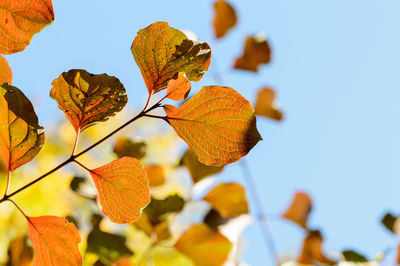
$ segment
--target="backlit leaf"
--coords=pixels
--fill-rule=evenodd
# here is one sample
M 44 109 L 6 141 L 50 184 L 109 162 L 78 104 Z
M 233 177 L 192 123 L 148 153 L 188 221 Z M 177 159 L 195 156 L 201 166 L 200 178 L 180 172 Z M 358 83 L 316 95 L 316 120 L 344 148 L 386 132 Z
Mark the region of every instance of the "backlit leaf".
M 92 169 L 90 173 L 94 181 L 99 194 L 98 196 L 98 200 L 102 208 L 103 213 L 110 218 L 110 220 L 116 223 L 131 223 L 137 220 L 140 216 L 142 210 L 150 201 L 149 188 L 149 184 L 145 169 L 141 162 L 134 158 L 128 157 L 123 157 L 96 169 Z
M 116 142 L 113 149 L 114 153 L 120 158 L 125 156 L 137 158 L 135 159 L 141 159 L 145 156 L 146 152 L 146 144 L 143 142 L 137 142 L 125 137 L 119 137 Z
M 260 89 L 257 95 L 257 98 L 255 106 L 255 114 L 258 115 L 264 116 L 272 119 L 280 121 L 283 117 L 283 113 L 278 109 L 277 109 L 275 101 L 275 91 L 269 88 L 264 87 Z
M 51 97 L 57 101 L 59 107 L 65 114 L 77 132 L 86 128 L 97 122 L 104 121 L 110 118 L 123 109 L 127 102 L 127 97 L 126 92 L 121 82 L 116 78 L 105 74 L 97 75 L 91 74 L 84 70 L 75 69 L 62 73 L 59 78 L 55 79 L 50 94 Z
M 40 150 L 44 142 L 44 129 L 39 125 L 38 120 L 31 103 L 28 98 L 24 95 L 22 91 L 17 88 L 7 84 L 3 84 L 0 88 L 0 154 L 2 162 L 6 169 L 12 171 L 22 165 L 32 160 Z
M 189 80 L 194 81 L 199 81 L 202 77 L 205 71 L 207 71 L 210 63 L 211 53 L 210 47 L 207 43 L 195 41 L 187 39 L 186 35 L 179 30 L 169 27 L 168 22 L 156 22 L 146 28 L 139 31 L 132 45 L 131 50 L 136 62 L 140 69 L 145 82 L 148 89 L 149 93 L 155 93 L 166 88 L 169 80 L 177 77 L 179 72 L 184 72 Z
M 145 168 L 149 182 L 150 187 L 155 187 L 164 184 L 165 180 L 164 168 L 160 165 L 145 165 Z
M 241 57 L 237 58 L 235 62 L 234 68 L 239 69 L 257 72 L 259 64 L 266 64 L 270 62 L 271 58 L 271 50 L 269 45 L 265 38 L 248 36 L 245 43 L 244 51 Z
M 39 217 L 28 217 L 28 222 L 29 236 L 34 249 L 34 253 L 33 266 L 52 265 L 82 265 L 82 258 L 79 252 L 78 245 L 81 240 L 79 233 L 74 224 L 70 223 L 64 217 L 48 216 L 43 216 Z
M 317 231 L 309 231 L 303 242 L 303 245 L 301 253 L 298 262 L 302 264 L 310 264 L 314 265 L 317 262 L 324 264 L 330 265 L 334 265 L 336 262 L 332 260 L 331 260 L 324 255 L 322 249 L 323 239 L 321 234 L 320 231 L 316 230 Z
M 245 190 L 243 186 L 237 183 L 221 183 L 213 188 L 203 199 L 208 202 L 211 206 L 219 212 L 221 216 L 225 218 L 229 218 L 248 213 L 248 204 L 245 193 Z
M 0 54 L 10 54 L 23 51 L 30 42 L 34 34 L 38 33 L 45 27 L 54 21 L 54 14 L 51 0 L 19 0 L 15 1 L 0 1 L 0 28 L 2 29 L 0 33 Z
M 6 59 L 2 56 L 0 56 L 0 85 L 6 82 L 10 84 L 12 84 L 12 71 Z
M 344 258 L 345 261 L 358 263 L 367 262 L 368 262 L 368 259 L 364 256 L 354 251 L 350 250 L 345 250 L 347 251 L 343 251 L 342 254 Z
M 205 265 L 209 266 L 216 265 L 222 265 L 226 260 L 232 248 L 232 245 L 228 239 L 219 232 L 211 229 L 205 224 L 196 224 L 191 226 L 189 230 L 184 233 L 179 239 L 175 245 L 176 249 L 178 250 L 193 260 L 196 265 Z
M 237 22 L 237 18 L 236 13 L 233 7 L 227 2 L 223 0 L 218 0 L 214 3 L 215 15 L 213 23 L 216 38 L 220 38 L 224 36 L 229 30 L 235 26 Z
M 191 84 L 190 82 L 185 76 L 183 72 L 182 72 L 178 75 L 177 79 L 172 79 L 168 82 L 167 89 L 167 98 L 178 101 L 182 101 L 182 100 L 186 99 L 189 94 L 191 88 Z
M 307 228 L 307 222 L 310 211 L 311 213 L 312 207 L 312 200 L 311 200 L 310 196 L 303 192 L 297 192 L 294 197 L 291 204 L 290 205 L 286 211 L 282 215 L 282 217 L 298 224 L 303 228 Z
M 26 236 L 22 236 L 15 239 L 10 243 L 8 251 L 8 261 L 6 265 L 7 266 L 29 266 L 32 264 L 33 256 L 33 251 L 31 247 L 26 244 L 27 240 Z
M 188 145 L 198 156 L 198 160 L 206 165 L 221 166 L 237 161 L 251 150 L 261 138 L 256 127 L 256 119 L 254 115 L 254 109 L 248 101 L 236 91 L 229 87 L 213 86 L 204 87 L 195 95 L 177 109 L 166 109 L 168 121 L 175 131 Z
M 197 155 L 191 150 L 187 150 L 185 154 L 183 156 L 181 160 L 181 164 L 185 165 L 188 169 L 191 175 L 193 182 L 196 183 L 206 177 L 215 174 L 220 173 L 223 169 L 223 167 L 215 166 L 209 166 L 199 162 Z

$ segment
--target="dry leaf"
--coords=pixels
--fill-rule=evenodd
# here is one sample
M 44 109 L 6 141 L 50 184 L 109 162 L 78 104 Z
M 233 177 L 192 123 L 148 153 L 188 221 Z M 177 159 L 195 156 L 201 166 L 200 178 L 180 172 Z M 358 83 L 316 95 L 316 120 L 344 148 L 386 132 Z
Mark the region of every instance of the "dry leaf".
M 257 95 L 257 98 L 255 106 L 255 114 L 258 115 L 264 116 L 278 121 L 281 121 L 283 117 L 283 113 L 278 109 L 277 108 L 275 102 L 275 91 L 269 88 L 265 87 L 260 89 Z
M 291 204 L 284 214 L 282 214 L 282 217 L 292 221 L 298 224 L 303 228 L 307 228 L 307 222 L 310 211 L 311 213 L 312 207 L 312 201 L 310 197 L 306 193 L 302 192 L 297 192 L 294 197 Z
M 266 64 L 270 62 L 271 58 L 271 50 L 269 45 L 267 41 L 263 38 L 248 36 L 245 43 L 244 51 L 242 56 L 236 59 L 235 63 L 234 68 L 239 69 L 257 72 L 259 64 Z
M 215 15 L 213 23 L 216 38 L 220 38 L 224 36 L 227 32 L 235 26 L 237 22 L 237 18 L 236 13 L 233 7 L 227 2 L 223 0 L 218 0 L 214 3 Z

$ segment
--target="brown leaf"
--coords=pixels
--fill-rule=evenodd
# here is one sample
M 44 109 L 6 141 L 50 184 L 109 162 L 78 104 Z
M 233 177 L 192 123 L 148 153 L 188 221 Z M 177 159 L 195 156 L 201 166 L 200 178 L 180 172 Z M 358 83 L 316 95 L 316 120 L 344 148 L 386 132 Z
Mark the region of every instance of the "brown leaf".
M 27 245 L 26 241 L 27 241 L 26 235 L 15 239 L 11 242 L 9 246 L 8 253 L 9 259 L 6 265 L 7 266 L 29 266 L 32 264 L 33 256 L 33 251 L 31 247 Z
M 68 222 L 64 217 L 48 216 L 43 216 L 39 217 L 28 217 L 28 222 L 29 236 L 33 246 L 34 250 L 33 266 L 54 265 L 82 265 L 82 258 L 79 252 L 78 245 L 81 241 L 79 233 L 74 224 Z
M 218 0 L 214 2 L 215 15 L 213 23 L 216 38 L 220 38 L 224 36 L 227 32 L 235 26 L 237 22 L 237 18 L 236 13 L 233 7 L 227 2 L 223 0 Z
M 1 160 L 6 169 L 12 171 L 24 164 L 32 160 L 40 150 L 44 142 L 44 129 L 39 125 L 38 120 L 31 103 L 21 90 L 11 85 L 3 84 L 0 88 L 0 110 L 1 114 L 0 119 L 0 154 Z
M 10 54 L 23 51 L 30 42 L 34 34 L 38 33 L 45 27 L 54 21 L 54 14 L 51 0 L 20 0 L 14 1 L 0 1 L 0 28 L 2 29 L 0 33 L 0 54 Z
M 135 222 L 140 216 L 142 209 L 148 205 L 150 201 L 149 186 L 149 182 L 144 167 L 141 162 L 134 158 L 128 157 L 123 157 L 101 167 L 91 170 L 90 173 L 93 179 L 99 194 L 98 197 L 99 202 L 102 207 L 102 212 L 112 221 L 119 224 Z
M 123 109 L 127 102 L 127 97 L 126 92 L 121 82 L 116 78 L 105 74 L 97 75 L 91 74 L 84 70 L 74 69 L 67 72 L 62 73 L 59 78 L 55 79 L 50 94 L 51 97 L 57 101 L 59 107 L 65 114 L 77 132 L 86 128 L 98 122 L 107 120 Z
M 298 262 L 302 264 L 310 264 L 315 265 L 315 262 L 317 262 L 329 265 L 333 265 L 337 262 L 331 260 L 324 255 L 322 251 L 322 247 L 323 239 L 321 234 L 320 231 L 316 230 L 317 231 L 309 231 L 308 235 L 306 236 L 304 240 L 302 249 Z
M 211 86 L 209 87 L 204 87 L 190 99 L 178 108 L 167 110 L 167 119 L 176 132 L 198 156 L 199 161 L 207 165 L 218 166 L 222 166 L 237 161 L 251 150 L 261 138 L 256 127 L 256 121 L 253 108 L 250 103 L 237 92 L 229 87 Z
M 179 239 L 175 245 L 176 249 L 178 250 L 190 258 L 197 265 L 211 266 L 214 265 L 222 265 L 226 260 L 232 248 L 232 245 L 228 239 L 219 232 L 211 229 L 205 224 L 196 224 L 191 226 L 189 230 L 184 233 Z
M 223 167 L 211 166 L 206 165 L 200 162 L 199 161 L 197 155 L 191 150 L 187 150 L 183 156 L 181 160 L 181 163 L 187 167 L 191 175 L 193 182 L 196 183 L 205 178 L 208 176 L 219 173 L 223 170 Z
M 285 213 L 282 214 L 282 217 L 298 224 L 303 228 L 307 228 L 307 222 L 310 211 L 311 213 L 312 207 L 312 201 L 309 195 L 303 192 L 297 192 L 294 197 L 292 201 L 292 202 L 288 208 Z
M 143 142 L 137 142 L 125 137 L 119 137 L 116 142 L 113 149 L 114 153 L 120 158 L 125 156 L 137 158 L 135 159 L 141 159 L 145 156 L 146 152 L 146 144 Z
M 211 53 L 211 48 L 207 43 L 195 41 L 187 39 L 186 35 L 179 30 L 169 27 L 167 22 L 156 22 L 146 28 L 139 31 L 132 45 L 131 50 L 136 62 L 140 69 L 148 90 L 150 94 L 160 91 L 166 88 L 169 80 L 176 78 L 179 72 L 184 72 L 189 80 L 194 81 L 199 81 L 202 77 L 205 71 L 207 71 L 210 63 Z
M 257 95 L 257 98 L 255 106 L 255 114 L 258 115 L 264 116 L 278 121 L 281 121 L 283 117 L 283 113 L 278 109 L 277 108 L 275 102 L 275 91 L 269 88 L 265 87 L 260 89 Z
M 0 85 L 6 82 L 10 84 L 12 84 L 12 71 L 6 59 L 2 56 L 0 56 Z
M 270 62 L 271 58 L 271 51 L 270 47 L 268 43 L 265 39 L 249 36 L 246 39 L 244 51 L 242 56 L 236 59 L 235 63 L 234 68 L 239 69 L 257 72 L 259 64 L 266 64 Z
M 221 216 L 225 218 L 229 218 L 237 216 L 248 213 L 248 204 L 245 193 L 245 190 L 243 186 L 237 183 L 221 183 L 213 188 L 203 199 L 209 203 L 215 209 L 219 212 Z
M 149 180 L 150 187 L 154 187 L 159 186 L 164 184 L 165 180 L 164 168 L 160 165 L 145 165 L 145 169 Z
M 186 99 L 189 94 L 191 88 L 191 84 L 189 80 L 188 80 L 183 72 L 180 72 L 177 78 L 178 79 L 172 79 L 168 82 L 167 89 L 167 98 L 177 101 L 181 101 L 185 99 Z

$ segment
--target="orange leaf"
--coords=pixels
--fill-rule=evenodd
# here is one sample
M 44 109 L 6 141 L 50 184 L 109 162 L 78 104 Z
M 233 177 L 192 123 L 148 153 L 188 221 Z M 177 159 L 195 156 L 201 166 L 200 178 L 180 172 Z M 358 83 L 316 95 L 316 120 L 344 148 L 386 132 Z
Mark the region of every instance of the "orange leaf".
M 38 120 L 31 103 L 21 90 L 11 85 L 3 84 L 0 88 L 0 154 L 1 160 L 6 169 L 12 171 L 24 164 L 32 160 L 40 150 L 44 142 L 44 129 L 39 125 Z
M 145 82 L 148 89 L 149 93 L 155 93 L 166 88 L 168 81 L 177 77 L 179 72 L 184 72 L 189 80 L 194 81 L 199 81 L 202 77 L 205 71 L 207 71 L 210 63 L 211 53 L 211 48 L 207 43 L 195 41 L 187 39 L 186 35 L 179 30 L 169 27 L 167 22 L 156 22 L 146 28 L 139 31 L 132 45 L 131 50 L 136 62 L 140 69 Z
M 7 266 L 28 266 L 32 265 L 33 255 L 33 251 L 31 247 L 27 245 L 27 238 L 26 236 L 22 236 L 15 239 L 10 243 L 8 251 L 8 257 L 9 257 L 8 261 Z
M 204 87 L 190 99 L 178 108 L 167 110 L 167 119 L 176 132 L 198 156 L 199 161 L 207 165 L 222 166 L 236 161 L 247 154 L 256 144 L 261 138 L 256 127 L 256 121 L 253 108 L 250 103 L 237 92 L 231 88 L 218 86 L 212 86 L 208 87 Z
M 198 158 L 196 154 L 191 150 L 187 150 L 185 154 L 183 156 L 181 160 L 181 164 L 185 165 L 188 169 L 191 175 L 193 182 L 196 183 L 201 180 L 207 177 L 208 176 L 213 175 L 219 173 L 223 170 L 223 167 L 212 166 L 208 166 L 198 161 Z
M 164 168 L 162 166 L 158 165 L 145 165 L 145 169 L 148 177 L 150 186 L 153 187 L 159 186 L 163 184 L 164 184 L 165 180 Z
M 82 265 L 82 258 L 79 252 L 78 245 L 81 241 L 79 233 L 73 223 L 69 223 L 64 217 L 48 216 L 43 216 L 39 217 L 28 217 L 28 224 L 29 236 L 33 246 L 34 250 L 33 266 L 50 265 Z
M 218 211 L 221 216 L 225 218 L 229 218 L 237 216 L 248 213 L 248 204 L 245 193 L 245 190 L 243 186 L 237 183 L 221 183 L 213 188 L 203 199 L 209 203 L 212 207 Z
M 6 59 L 2 56 L 0 56 L 0 85 L 1 85 L 6 82 L 10 84 L 12 84 L 12 71 Z
M 311 199 L 306 193 L 302 192 L 297 192 L 294 197 L 291 204 L 284 214 L 282 214 L 282 217 L 292 221 L 298 224 L 303 228 L 307 228 L 307 222 L 310 211 L 311 213 L 312 207 L 312 201 Z
M 239 69 L 257 72 L 257 69 L 260 64 L 266 64 L 270 62 L 271 58 L 271 50 L 269 45 L 267 41 L 263 38 L 248 36 L 246 40 L 245 45 L 244 51 L 242 56 L 236 59 L 235 63 L 234 68 Z
M 128 157 L 122 157 L 122 158 L 115 160 L 110 163 L 98 168 L 91 170 L 90 173 L 93 179 L 99 194 L 99 202 L 102 207 L 103 213 L 110 218 L 111 221 L 121 224 L 135 222 L 140 216 L 142 209 L 147 206 L 150 201 L 149 188 L 149 182 L 144 167 L 141 162 L 134 158 Z
M 396 259 L 398 265 L 399 263 L 400 265 L 400 245 L 398 245 L 397 250 L 397 261 Z
M 91 74 L 84 70 L 76 69 L 62 73 L 59 78 L 55 79 L 50 94 L 51 97 L 57 101 L 59 107 L 65 114 L 77 132 L 86 128 L 98 122 L 107 120 L 123 109 L 127 102 L 127 97 L 126 92 L 121 82 L 116 78 L 105 74 L 97 75 Z
M 189 230 L 184 233 L 179 239 L 175 245 L 176 249 L 191 258 L 196 265 L 205 265 L 209 266 L 216 265 L 222 265 L 226 260 L 232 248 L 232 245 L 228 239 L 219 232 L 211 229 L 205 224 L 196 224 L 191 226 Z
M 335 265 L 335 261 L 333 261 L 328 258 L 324 255 L 322 251 L 322 247 L 323 239 L 321 234 L 320 231 L 316 230 L 317 231 L 309 231 L 308 235 L 306 236 L 304 240 L 302 249 L 298 262 L 302 264 L 308 264 L 315 265 L 315 261 L 323 264 L 331 265 Z
M 184 76 L 186 75 L 183 72 L 179 73 L 179 74 L 177 79 L 172 79 L 168 82 L 167 89 L 167 98 L 178 101 L 181 101 L 187 98 L 191 88 L 191 84 L 189 80 Z
M 20 0 L 16 1 L 0 1 L 0 28 L 2 29 L 0 33 L 0 54 L 10 54 L 23 51 L 30 42 L 34 34 L 38 33 L 45 27 L 54 21 L 54 14 L 51 0 Z
M 229 30 L 235 26 L 237 22 L 237 18 L 236 13 L 233 7 L 227 2 L 223 0 L 218 0 L 214 3 L 215 15 L 213 24 L 214 26 L 215 34 L 216 38 L 220 38 L 224 36 Z
M 280 121 L 283 117 L 283 113 L 279 110 L 276 108 L 275 99 L 275 91 L 269 88 L 264 87 L 260 89 L 257 95 L 257 98 L 255 106 L 255 114 L 258 115 L 264 116 L 272 119 Z

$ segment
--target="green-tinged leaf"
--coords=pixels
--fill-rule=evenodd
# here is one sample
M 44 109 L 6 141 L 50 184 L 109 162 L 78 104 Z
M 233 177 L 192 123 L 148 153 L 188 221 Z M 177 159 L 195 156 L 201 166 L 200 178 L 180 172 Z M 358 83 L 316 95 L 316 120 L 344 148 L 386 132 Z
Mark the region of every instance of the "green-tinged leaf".
M 5 168 L 11 171 L 30 161 L 35 157 L 42 147 L 45 137 L 43 128 L 39 125 L 38 120 L 32 105 L 28 98 L 24 95 L 22 91 L 17 88 L 7 84 L 3 84 L 0 88 L 0 151 L 1 161 Z
M 91 74 L 84 70 L 74 69 L 67 72 L 62 73 L 59 77 L 53 81 L 53 86 L 49 95 L 57 101 L 59 107 L 65 114 L 77 132 L 86 128 L 98 122 L 107 120 L 123 109 L 127 102 L 127 97 L 126 92 L 121 82 L 116 78 L 105 74 L 97 75 Z
M 186 166 L 188 169 L 191 175 L 193 182 L 196 183 L 201 180 L 211 175 L 213 175 L 222 172 L 222 171 L 224 167 L 214 166 L 209 166 L 199 162 L 197 155 L 191 150 L 187 150 L 183 156 L 181 160 L 181 164 Z
M 344 258 L 344 260 L 350 262 L 359 263 L 368 262 L 368 259 L 364 256 L 352 250 L 345 250 L 347 251 L 343 251 L 342 254 Z
M 229 87 L 213 86 L 203 87 L 199 92 L 178 108 L 172 108 L 168 106 L 164 106 L 167 116 L 167 120 L 174 129 L 178 136 L 180 136 L 197 155 L 199 161 L 207 165 L 214 166 L 222 166 L 237 161 L 244 156 L 262 139 L 256 127 L 256 119 L 254 115 L 254 109 L 246 99 L 233 89 Z
M 189 80 L 194 81 L 199 81 L 202 77 L 205 71 L 207 71 L 210 63 L 211 53 L 210 47 L 207 43 L 189 40 L 184 33 L 176 29 L 169 27 L 168 22 L 156 22 L 146 28 L 139 31 L 132 45 L 131 50 L 136 62 L 140 69 L 148 90 L 150 94 L 155 93 L 166 88 L 169 80 L 177 77 L 179 72 L 184 72 Z
M 154 225 L 161 222 L 162 220 L 162 216 L 167 213 L 172 212 L 179 212 L 183 207 L 185 203 L 184 199 L 177 195 L 171 195 L 173 196 L 168 196 L 167 198 L 160 200 L 152 198 L 150 203 L 144 210 L 144 214 L 145 212 L 148 217 L 150 222 Z
M 137 142 L 125 137 L 119 137 L 116 142 L 113 149 L 114 152 L 119 158 L 127 156 L 128 157 L 132 157 L 137 159 L 141 159 L 145 156 L 146 152 L 146 144 L 143 142 Z
M 381 221 L 384 226 L 393 233 L 396 234 L 400 231 L 400 221 L 399 217 L 392 215 L 394 214 L 388 213 L 382 218 L 382 220 Z

